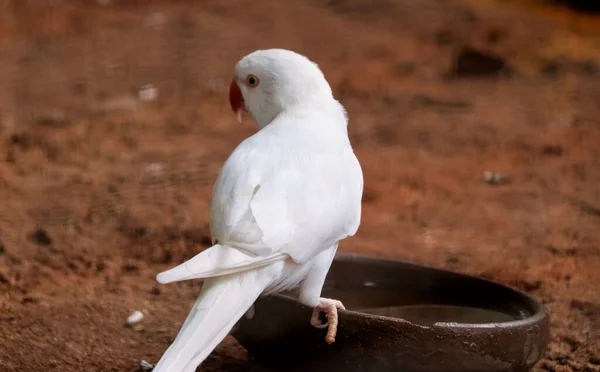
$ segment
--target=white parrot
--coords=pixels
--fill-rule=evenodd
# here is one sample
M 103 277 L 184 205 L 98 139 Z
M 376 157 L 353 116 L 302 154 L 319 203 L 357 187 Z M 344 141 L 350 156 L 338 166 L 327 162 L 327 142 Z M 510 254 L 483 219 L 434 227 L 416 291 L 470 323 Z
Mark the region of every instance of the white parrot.
M 333 97 L 331 88 L 317 65 L 304 56 L 288 50 L 271 49 L 253 52 L 238 62 L 230 89 L 231 106 L 241 122 L 242 111 L 248 112 L 258 123 L 260 130 L 239 145 L 224 164 L 213 190 L 210 223 L 213 246 L 184 263 L 157 276 L 160 284 L 192 279 L 205 279 L 203 289 L 178 335 L 154 369 L 155 372 L 193 372 L 226 336 L 245 313 L 253 311 L 253 304 L 259 296 L 299 287 L 299 302 L 314 308 L 311 324 L 318 328 L 328 328 L 326 342 L 334 342 L 338 324 L 337 310 L 344 308 L 341 302 L 321 297 L 322 288 L 340 240 L 355 234 L 360 224 L 363 183 L 362 170 L 350 144 L 347 128 L 348 119 L 344 107 Z M 318 316 L 320 312 L 326 312 L 328 323 L 322 325 Z

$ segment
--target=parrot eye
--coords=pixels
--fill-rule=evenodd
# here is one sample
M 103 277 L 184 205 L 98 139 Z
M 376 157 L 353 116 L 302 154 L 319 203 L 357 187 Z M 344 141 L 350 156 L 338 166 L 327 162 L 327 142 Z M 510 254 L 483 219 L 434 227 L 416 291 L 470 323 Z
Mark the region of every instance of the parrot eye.
M 255 75 L 249 74 L 246 79 L 246 83 L 249 87 L 253 88 L 259 85 L 259 79 Z

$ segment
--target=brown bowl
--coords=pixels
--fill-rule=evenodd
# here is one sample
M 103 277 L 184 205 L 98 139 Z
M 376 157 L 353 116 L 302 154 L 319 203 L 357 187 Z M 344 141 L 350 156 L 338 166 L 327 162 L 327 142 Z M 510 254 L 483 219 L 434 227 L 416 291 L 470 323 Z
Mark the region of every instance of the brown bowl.
M 293 294 L 262 297 L 255 303 L 255 316 L 251 319 L 242 319 L 233 335 L 260 363 L 277 371 L 342 371 L 353 372 L 418 371 L 447 372 L 529 371 L 542 356 L 547 346 L 549 334 L 549 312 L 545 307 L 526 294 L 480 278 L 407 263 L 340 253 L 335 259 L 324 287 L 323 296 L 341 300 L 349 310 L 340 312 L 336 342 L 330 346 L 324 341 L 325 331 L 313 328 L 310 324 L 311 309 L 300 304 L 293 298 Z

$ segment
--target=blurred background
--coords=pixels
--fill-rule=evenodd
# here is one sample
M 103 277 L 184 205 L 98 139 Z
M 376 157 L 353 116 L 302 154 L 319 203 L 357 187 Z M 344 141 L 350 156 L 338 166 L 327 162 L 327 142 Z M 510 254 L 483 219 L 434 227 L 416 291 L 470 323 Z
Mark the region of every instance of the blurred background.
M 236 122 L 228 103 L 228 87 L 236 61 L 258 48 L 282 47 L 300 52 L 318 63 L 350 115 L 350 138 L 365 172 L 364 213 L 359 235 L 343 242 L 339 250 L 405 260 L 478 275 L 524 290 L 542 300 L 553 312 L 551 345 L 535 371 L 600 371 L 600 19 L 597 1 L 561 3 L 541 0 L 307 0 L 303 1 L 235 0 L 0 0 L 0 371 L 137 371 L 142 358 L 155 364 L 175 336 L 202 286 L 198 281 L 158 287 L 155 275 L 206 248 L 210 242 L 208 223 L 212 185 L 225 159 L 241 140 L 258 130 L 253 121 Z M 261 371 L 230 336 L 199 370 L 204 371 Z M 134 327 L 123 326 L 128 314 L 142 310 L 145 320 Z

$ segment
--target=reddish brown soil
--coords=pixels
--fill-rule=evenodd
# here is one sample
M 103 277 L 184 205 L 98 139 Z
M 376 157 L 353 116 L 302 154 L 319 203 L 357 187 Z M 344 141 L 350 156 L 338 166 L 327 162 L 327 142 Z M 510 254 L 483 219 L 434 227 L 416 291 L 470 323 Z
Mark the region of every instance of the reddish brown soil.
M 236 123 L 227 104 L 227 86 L 235 61 L 250 51 L 266 47 L 295 48 L 318 62 L 349 112 L 352 141 L 365 172 L 364 219 L 358 235 L 342 243 L 340 250 L 403 259 L 483 276 L 527 291 L 543 301 L 552 311 L 551 346 L 535 371 L 600 371 L 600 19 L 541 4 L 516 8 L 517 1 L 356 0 L 260 1 L 114 1 L 105 7 L 90 1 L 2 1 L 0 9 L 0 371 L 137 371 L 140 359 L 156 362 L 177 332 L 199 290 L 201 282 L 157 287 L 154 274 L 194 255 L 209 244 L 207 224 L 212 182 L 231 149 L 256 130 L 252 122 Z M 454 58 L 465 46 L 496 55 L 507 64 L 498 75 L 475 77 L 452 73 Z M 233 339 L 228 337 L 199 370 L 206 371 L 260 371 Z M 136 91 L 147 83 L 160 89 L 157 102 L 139 102 Z M 482 178 L 483 171 L 496 171 L 511 177 L 509 184 L 489 185 Z M 140 327 L 126 328 L 123 321 L 135 309 L 147 314 Z

